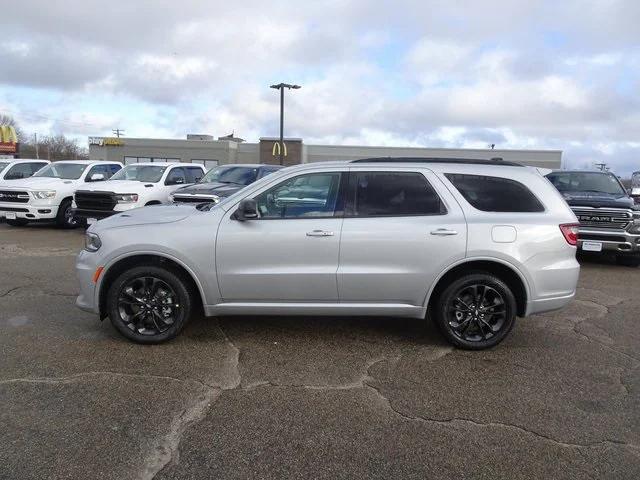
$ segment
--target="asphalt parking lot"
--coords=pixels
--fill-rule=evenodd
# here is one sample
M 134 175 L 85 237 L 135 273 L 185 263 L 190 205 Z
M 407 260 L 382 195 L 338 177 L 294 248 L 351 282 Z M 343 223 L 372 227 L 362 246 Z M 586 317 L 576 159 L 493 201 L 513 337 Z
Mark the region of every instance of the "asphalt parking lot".
M 75 253 L 81 248 L 83 231 L 61 231 L 48 226 L 13 228 L 0 224 L 0 479 L 70 478 L 140 479 L 253 478 L 591 478 L 640 479 L 640 269 L 624 268 L 606 260 L 584 259 L 577 301 L 561 312 L 520 320 L 510 337 L 494 350 L 479 352 L 452 350 L 428 322 L 388 318 L 248 318 L 196 319 L 177 340 L 161 346 L 140 346 L 120 338 L 109 324 L 76 309 Z

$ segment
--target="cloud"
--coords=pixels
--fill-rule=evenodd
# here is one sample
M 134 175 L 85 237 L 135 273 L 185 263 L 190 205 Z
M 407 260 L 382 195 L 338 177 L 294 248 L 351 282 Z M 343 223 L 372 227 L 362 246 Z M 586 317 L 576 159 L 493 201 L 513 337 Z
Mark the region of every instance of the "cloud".
M 131 136 L 183 137 L 188 132 L 235 133 L 251 140 L 278 133 L 278 94 L 267 86 L 278 81 L 300 82 L 303 89 L 286 93 L 286 132 L 316 143 L 331 143 L 481 147 L 493 143 L 506 148 L 563 148 L 568 164 L 605 160 L 625 172 L 633 168 L 634 158 L 640 158 L 637 136 L 640 126 L 640 43 L 637 31 L 640 3 L 632 0 L 581 0 L 526 2 L 499 0 L 449 2 L 410 0 L 376 4 L 363 0 L 331 0 L 301 3 L 287 0 L 230 2 L 189 0 L 145 0 L 133 1 L 68 0 L 62 3 L 23 0 L 2 6 L 0 51 L 0 109 L 10 107 L 28 130 L 65 131 L 81 139 L 89 133 L 104 134 L 119 125 Z

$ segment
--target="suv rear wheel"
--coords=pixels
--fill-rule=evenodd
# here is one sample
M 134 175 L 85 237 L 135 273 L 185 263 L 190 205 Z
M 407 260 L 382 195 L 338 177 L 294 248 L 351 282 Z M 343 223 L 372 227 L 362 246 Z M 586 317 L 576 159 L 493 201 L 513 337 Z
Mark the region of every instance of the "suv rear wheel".
M 510 288 L 501 280 L 493 275 L 486 273 L 474 273 L 466 275 L 455 280 L 439 295 L 434 306 L 434 318 L 440 330 L 449 342 L 460 348 L 474 350 L 486 349 L 495 346 L 505 338 L 514 325 L 516 316 L 516 300 Z
M 175 338 L 185 326 L 191 314 L 193 302 L 188 289 L 188 283 L 179 275 L 169 270 L 154 266 L 139 266 L 124 272 L 109 287 L 106 306 L 111 323 L 123 336 L 135 342 L 146 344 L 160 343 Z

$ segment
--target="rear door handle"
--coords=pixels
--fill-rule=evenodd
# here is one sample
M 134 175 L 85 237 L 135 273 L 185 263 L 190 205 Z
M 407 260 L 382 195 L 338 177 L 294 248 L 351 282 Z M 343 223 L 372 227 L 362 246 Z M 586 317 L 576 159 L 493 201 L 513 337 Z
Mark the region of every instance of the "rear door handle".
M 451 230 L 443 228 L 439 228 L 430 232 L 432 234 L 430 235 L 441 236 L 448 236 L 457 235 L 458 232 L 454 230 Z
M 334 232 L 330 231 L 317 230 L 313 230 L 313 231 L 308 232 L 307 231 L 306 236 L 313 237 L 325 237 L 334 236 Z

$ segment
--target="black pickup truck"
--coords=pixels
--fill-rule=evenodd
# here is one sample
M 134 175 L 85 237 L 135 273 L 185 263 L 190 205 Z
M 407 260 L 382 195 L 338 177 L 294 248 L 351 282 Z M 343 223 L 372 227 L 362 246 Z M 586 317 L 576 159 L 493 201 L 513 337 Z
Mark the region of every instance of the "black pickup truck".
M 598 171 L 564 170 L 551 172 L 546 176 L 563 196 L 580 221 L 578 248 L 584 251 L 597 252 L 615 252 L 618 263 L 631 266 L 640 266 L 640 205 L 636 205 L 618 178 L 610 172 Z

